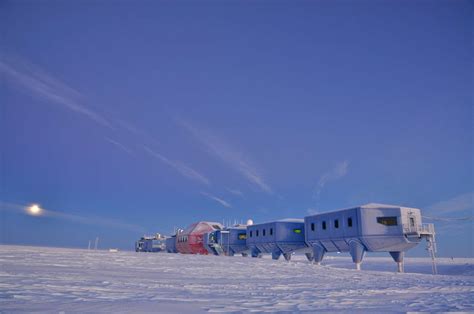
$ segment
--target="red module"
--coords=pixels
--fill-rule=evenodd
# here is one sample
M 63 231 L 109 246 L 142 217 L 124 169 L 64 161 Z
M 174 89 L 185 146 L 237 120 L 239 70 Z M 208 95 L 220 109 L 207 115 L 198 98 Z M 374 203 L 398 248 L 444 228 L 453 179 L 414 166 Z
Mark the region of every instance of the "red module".
M 186 254 L 203 254 L 207 256 L 208 252 L 203 244 L 203 234 L 216 230 L 222 229 L 223 227 L 220 223 L 201 221 L 191 225 L 183 231 L 177 234 L 176 241 L 176 248 L 179 253 Z

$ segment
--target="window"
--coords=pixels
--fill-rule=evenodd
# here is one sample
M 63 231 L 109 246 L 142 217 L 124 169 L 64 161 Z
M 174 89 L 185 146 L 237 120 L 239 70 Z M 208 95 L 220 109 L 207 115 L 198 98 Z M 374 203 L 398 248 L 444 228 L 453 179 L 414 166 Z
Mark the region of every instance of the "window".
M 315 224 L 313 223 L 311 223 L 311 231 L 315 231 Z
M 263 229 L 262 234 L 264 237 L 266 235 L 266 231 L 267 230 Z
M 352 227 L 352 217 L 351 217 L 347 219 L 347 223 L 348 227 Z
M 256 230 L 256 237 L 260 236 L 259 235 L 259 230 Z
M 301 234 L 302 233 L 302 229 L 298 228 L 294 229 L 293 228 L 293 232 L 297 234 Z
M 270 228 L 270 235 L 273 235 L 273 228 Z
M 213 228 L 219 230 L 222 228 L 218 225 L 212 225 Z
M 325 230 L 326 230 L 327 225 L 326 227 L 326 221 L 323 221 L 322 224 L 322 229 Z
M 238 235 L 238 239 L 241 240 L 245 240 L 247 237 L 245 233 L 241 233 L 239 234 Z
M 415 227 L 415 219 L 412 217 L 410 217 L 410 225 L 411 227 Z
M 337 218 L 334 222 L 334 225 L 336 229 L 339 228 L 339 221 Z
M 381 224 L 388 226 L 394 226 L 398 224 L 397 221 L 397 217 L 395 216 L 391 216 L 393 217 L 377 217 L 377 221 L 380 225 Z
M 254 232 L 250 231 L 250 237 L 252 237 L 252 233 Z

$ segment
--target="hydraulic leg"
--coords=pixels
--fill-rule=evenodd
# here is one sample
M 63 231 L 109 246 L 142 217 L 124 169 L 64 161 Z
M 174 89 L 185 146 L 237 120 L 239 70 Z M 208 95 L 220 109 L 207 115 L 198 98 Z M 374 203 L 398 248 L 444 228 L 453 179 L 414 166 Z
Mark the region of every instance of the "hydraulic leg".
M 313 247 L 314 262 L 316 265 L 320 265 L 320 264 L 323 259 L 326 252 L 325 248 L 318 244 L 315 244 Z
M 354 240 L 349 243 L 350 251 L 351 256 L 353 261 L 356 265 L 356 269 L 359 270 L 361 269 L 361 265 L 363 258 L 365 254 L 365 247 L 358 241 Z
M 397 268 L 399 273 L 403 273 L 404 271 L 403 258 L 404 260 L 404 252 L 400 252 L 396 251 L 398 252 L 389 252 L 392 257 L 397 264 Z

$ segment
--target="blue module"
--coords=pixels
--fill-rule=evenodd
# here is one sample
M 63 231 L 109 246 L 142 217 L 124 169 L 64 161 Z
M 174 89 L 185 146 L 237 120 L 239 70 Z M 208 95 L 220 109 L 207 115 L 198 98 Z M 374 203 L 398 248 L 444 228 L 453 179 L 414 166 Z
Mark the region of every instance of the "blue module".
M 135 251 L 138 252 L 159 252 L 164 250 L 166 246 L 165 244 L 166 238 L 161 236 L 162 235 L 157 234 L 156 236 L 145 236 L 140 238 L 140 240 L 136 241 L 135 246 Z
M 166 252 L 171 253 L 178 253 L 176 247 L 176 235 L 173 235 L 173 236 L 166 238 L 165 244 L 166 248 Z
M 293 252 L 299 251 L 304 252 L 308 260 L 312 261 L 312 254 L 305 241 L 304 223 L 304 219 L 285 219 L 272 222 L 251 225 L 247 227 L 247 245 L 250 250 L 252 257 L 260 257 L 264 253 L 271 253 L 273 259 L 277 260 L 283 254 L 284 258 L 289 261 Z
M 203 239 L 204 241 L 204 245 L 210 254 L 217 255 L 225 255 L 232 256 L 235 254 L 242 254 L 243 256 L 247 256 L 248 246 L 247 248 L 246 241 L 247 236 L 246 233 L 246 225 L 236 225 L 236 226 L 224 228 L 223 230 L 216 230 L 212 232 L 206 234 Z
M 389 252 L 398 265 L 398 271 L 403 273 L 403 262 L 404 252 L 420 243 L 422 237 L 426 237 L 427 241 L 435 246 L 434 237 L 434 228 L 432 224 L 422 226 L 422 217 L 419 209 L 397 206 L 371 203 L 357 207 L 320 214 L 305 217 L 306 242 L 313 248 L 314 260 L 317 264 L 321 262 L 326 252 L 349 252 L 358 270 L 366 251 L 373 252 Z

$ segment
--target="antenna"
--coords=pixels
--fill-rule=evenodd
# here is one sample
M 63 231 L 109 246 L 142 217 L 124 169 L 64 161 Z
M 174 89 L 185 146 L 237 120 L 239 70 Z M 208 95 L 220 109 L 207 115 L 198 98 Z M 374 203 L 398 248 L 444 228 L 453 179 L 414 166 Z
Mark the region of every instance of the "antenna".
M 96 237 L 95 242 L 94 250 L 97 250 L 98 248 L 99 237 Z

